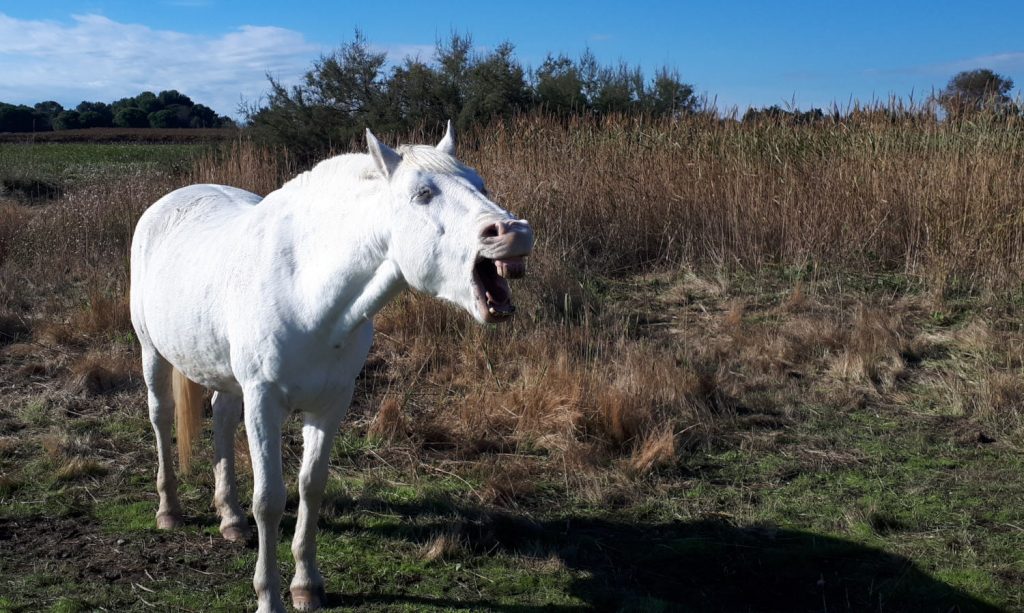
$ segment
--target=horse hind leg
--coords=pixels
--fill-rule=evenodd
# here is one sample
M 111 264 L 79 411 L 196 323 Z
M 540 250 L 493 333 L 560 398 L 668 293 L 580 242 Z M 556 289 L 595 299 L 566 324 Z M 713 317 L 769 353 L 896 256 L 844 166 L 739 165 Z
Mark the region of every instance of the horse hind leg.
M 142 358 L 144 379 L 147 387 L 149 414 L 156 440 L 158 461 L 157 486 L 159 497 L 159 505 L 156 517 L 156 521 L 158 529 L 173 529 L 184 524 L 180 501 L 177 494 L 177 481 L 172 462 L 171 441 L 175 407 L 171 380 L 173 369 L 171 365 L 152 348 L 143 347 Z
M 215 492 L 214 501 L 217 511 L 221 518 L 220 528 L 221 536 L 230 541 L 247 541 L 250 532 L 246 517 L 239 504 L 235 471 L 235 433 L 241 419 L 243 403 L 240 396 L 216 392 L 212 401 L 214 427 L 215 477 Z

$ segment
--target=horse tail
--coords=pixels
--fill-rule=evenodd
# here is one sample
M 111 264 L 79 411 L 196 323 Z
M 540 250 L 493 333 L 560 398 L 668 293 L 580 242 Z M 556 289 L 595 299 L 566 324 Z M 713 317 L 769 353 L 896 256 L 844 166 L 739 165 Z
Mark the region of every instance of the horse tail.
M 172 380 L 173 393 L 175 405 L 175 417 L 180 471 L 187 474 L 190 468 L 193 440 L 198 436 L 200 429 L 204 396 L 204 387 L 187 378 L 178 370 L 174 368 Z

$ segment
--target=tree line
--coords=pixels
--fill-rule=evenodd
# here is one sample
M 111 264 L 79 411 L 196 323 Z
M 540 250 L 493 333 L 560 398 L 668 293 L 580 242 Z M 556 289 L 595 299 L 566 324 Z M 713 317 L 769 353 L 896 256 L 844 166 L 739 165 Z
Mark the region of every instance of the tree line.
M 524 112 L 542 112 L 564 118 L 572 116 L 639 115 L 650 117 L 675 117 L 700 112 L 716 113 L 695 95 L 694 86 L 681 80 L 677 70 L 663 66 L 649 79 L 639 67 L 622 62 L 602 65 L 588 49 L 576 57 L 548 54 L 538 68 L 523 67 L 509 41 L 483 52 L 475 48 L 471 36 L 456 33 L 437 43 L 432 58 L 407 57 L 397 64 L 388 64 L 386 52 L 375 50 L 357 29 L 354 39 L 330 54 L 321 56 L 293 87 L 268 75 L 270 93 L 260 102 L 242 106 L 240 112 L 254 137 L 285 147 L 300 157 L 314 158 L 357 142 L 366 126 L 380 132 L 406 133 L 423 126 L 434 128 L 452 118 L 461 129 Z M 235 122 L 175 90 L 147 92 L 110 103 L 84 101 L 70 110 L 51 100 L 30 107 L 0 103 L 0 132 L 26 132 L 98 127 L 153 128 L 212 128 L 233 126 Z M 893 121 L 908 117 L 937 121 L 940 109 L 944 118 L 958 121 L 971 118 L 982 112 L 1001 118 L 1020 116 L 1022 111 L 1009 95 L 1014 81 L 985 68 L 958 73 L 925 104 L 909 108 L 857 107 L 846 112 L 847 116 L 882 114 Z M 804 112 L 775 106 L 748 109 L 741 120 L 806 124 L 846 118 L 837 108 L 828 113 L 816 108 Z
M 560 116 L 615 113 L 672 116 L 696 111 L 701 107 L 692 85 L 682 81 L 677 71 L 664 66 L 648 79 L 640 68 L 623 63 L 603 66 L 588 49 L 577 58 L 549 54 L 537 69 L 526 69 L 515 56 L 513 44 L 506 42 L 486 52 L 475 49 L 470 35 L 455 34 L 437 44 L 431 60 L 407 56 L 400 64 L 389 66 L 385 52 L 374 50 L 358 30 L 353 40 L 317 60 L 297 85 L 288 87 L 270 76 L 270 95 L 261 103 L 242 110 L 253 131 L 300 154 L 319 154 L 358 139 L 366 126 L 382 132 L 406 132 L 419 126 L 439 126 L 450 118 L 461 128 L 536 109 Z
M 186 95 L 174 90 L 165 90 L 158 94 L 148 91 L 110 103 L 83 101 L 73 109 L 65 109 L 59 102 L 47 101 L 38 103 L 33 106 L 7 104 L 0 101 L 0 132 L 32 132 L 107 127 L 136 128 L 212 128 L 231 127 L 235 125 L 232 119 L 219 115 L 211 108 L 194 102 Z
M 760 108 L 749 108 L 742 117 L 743 122 L 771 121 L 792 124 L 811 124 L 823 121 L 842 121 L 848 118 L 880 115 L 891 122 L 909 119 L 938 120 L 940 109 L 945 120 L 959 122 L 975 119 L 982 115 L 990 119 L 1005 120 L 1022 115 L 1022 109 L 1010 95 L 1014 85 L 1013 80 L 986 68 L 959 72 L 951 78 L 945 87 L 921 104 L 904 105 L 901 100 L 897 104 L 881 105 L 855 106 L 844 114 L 837 107 L 827 113 L 818 108 L 813 108 L 807 111 L 785 109 L 777 105 Z
M 602 65 L 588 49 L 577 58 L 549 54 L 537 69 L 526 69 L 514 56 L 514 46 L 507 41 L 488 51 L 476 51 L 469 35 L 454 34 L 447 40 L 438 42 L 431 60 L 407 56 L 400 64 L 388 66 L 385 52 L 374 50 L 357 29 L 354 39 L 316 61 L 297 85 L 289 87 L 269 76 L 270 93 L 264 102 L 241 110 L 251 128 L 260 137 L 285 146 L 300 156 L 315 157 L 358 140 L 366 126 L 382 132 L 406 133 L 420 126 L 436 127 L 451 119 L 462 129 L 526 111 L 539 111 L 558 116 L 644 115 L 650 117 L 673 117 L 700 112 L 717 113 L 694 94 L 694 86 L 681 80 L 677 71 L 664 66 L 648 79 L 640 68 L 623 63 Z M 815 108 L 805 111 L 774 106 L 747 109 L 741 121 L 767 121 L 803 124 L 877 116 L 887 120 L 915 119 L 963 121 L 982 113 L 999 118 L 1019 117 L 1022 111 L 1009 95 L 1014 81 L 985 68 L 957 73 L 944 88 L 922 104 L 857 106 L 842 113 L 837 107 L 828 112 Z

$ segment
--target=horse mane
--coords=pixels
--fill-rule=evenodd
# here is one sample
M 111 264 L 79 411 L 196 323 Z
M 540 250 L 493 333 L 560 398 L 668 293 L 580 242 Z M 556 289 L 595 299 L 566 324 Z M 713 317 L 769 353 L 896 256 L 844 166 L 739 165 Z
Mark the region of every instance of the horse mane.
M 352 153 L 340 155 L 323 160 L 311 169 L 296 176 L 284 184 L 281 188 L 294 188 L 306 186 L 314 182 L 320 185 L 349 185 L 354 181 L 378 179 L 382 178 L 368 154 Z M 400 145 L 396 150 L 402 157 L 402 166 L 408 165 L 414 168 L 446 174 L 461 174 L 468 168 L 452 156 L 429 145 Z

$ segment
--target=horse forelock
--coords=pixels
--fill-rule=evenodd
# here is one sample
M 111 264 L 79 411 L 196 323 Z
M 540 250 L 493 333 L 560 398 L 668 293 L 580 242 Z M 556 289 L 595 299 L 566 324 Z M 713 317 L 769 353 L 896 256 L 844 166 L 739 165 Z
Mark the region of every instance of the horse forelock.
M 452 156 L 439 150 L 435 147 L 427 145 L 401 145 L 396 149 L 402 157 L 402 164 L 428 171 L 449 174 L 462 174 L 468 168 Z

